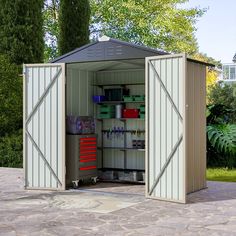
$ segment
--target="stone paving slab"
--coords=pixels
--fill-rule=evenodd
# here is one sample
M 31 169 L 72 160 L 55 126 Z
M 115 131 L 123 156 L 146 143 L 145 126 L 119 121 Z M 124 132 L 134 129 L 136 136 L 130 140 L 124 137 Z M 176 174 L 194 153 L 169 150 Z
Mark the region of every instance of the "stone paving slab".
M 80 235 L 84 236 L 95 235 L 112 235 L 116 236 L 129 235 L 141 236 L 146 235 L 228 235 L 236 235 L 236 183 L 208 182 L 208 188 L 197 193 L 189 194 L 187 205 L 144 199 L 144 185 L 128 185 L 101 183 L 94 186 L 81 187 L 79 190 L 69 190 L 64 192 L 46 191 L 24 190 L 23 169 L 0 168 L 0 236 L 22 236 L 28 235 L 33 236 L 44 235 L 48 236 L 57 235 L 61 236 Z

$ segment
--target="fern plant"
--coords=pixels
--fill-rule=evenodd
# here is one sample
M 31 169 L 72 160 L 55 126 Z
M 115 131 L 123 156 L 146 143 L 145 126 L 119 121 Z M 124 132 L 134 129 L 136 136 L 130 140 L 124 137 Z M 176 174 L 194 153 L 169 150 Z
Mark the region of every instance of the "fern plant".
M 236 159 L 236 125 L 234 124 L 211 124 L 207 126 L 207 133 L 208 139 L 211 145 L 220 153 L 224 154 L 225 156 L 228 160 L 228 167 L 231 168 L 233 167 L 234 159 L 235 157 Z

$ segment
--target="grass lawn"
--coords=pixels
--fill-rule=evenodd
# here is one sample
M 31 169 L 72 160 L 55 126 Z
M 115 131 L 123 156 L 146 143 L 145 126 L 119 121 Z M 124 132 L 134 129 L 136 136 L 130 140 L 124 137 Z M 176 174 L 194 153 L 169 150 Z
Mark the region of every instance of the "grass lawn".
M 236 169 L 228 170 L 230 169 L 222 168 L 208 168 L 207 171 L 207 180 L 216 181 L 232 182 L 236 182 Z

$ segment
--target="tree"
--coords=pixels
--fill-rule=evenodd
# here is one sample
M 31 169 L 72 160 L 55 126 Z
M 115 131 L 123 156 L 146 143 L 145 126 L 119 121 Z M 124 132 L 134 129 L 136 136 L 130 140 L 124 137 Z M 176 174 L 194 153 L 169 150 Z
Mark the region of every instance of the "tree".
M 58 22 L 59 8 L 59 0 L 45 0 L 44 3 L 43 15 L 44 23 L 44 27 L 43 25 L 44 31 L 44 40 L 45 44 L 44 49 L 44 61 L 47 62 L 55 58 L 59 55 L 58 48 L 58 43 L 57 45 L 59 34 L 59 26 Z
M 11 61 L 17 64 L 28 63 L 41 62 L 43 59 L 43 49 L 44 45 L 43 36 L 43 21 L 42 14 L 43 0 L 31 1 L 33 0 L 0 0 L 0 53 L 9 55 Z
M 194 59 L 205 62 L 210 63 L 216 66 L 211 68 L 209 67 L 207 67 L 206 77 L 206 81 L 207 97 L 207 102 L 209 102 L 208 99 L 208 95 L 209 95 L 211 90 L 213 86 L 215 86 L 219 78 L 219 74 L 220 72 L 219 68 L 223 67 L 222 66 L 221 62 L 214 59 L 215 58 L 209 57 L 203 53 L 196 53 L 193 57 Z
M 229 113 L 231 114 L 227 114 L 227 119 L 228 119 L 230 123 L 232 123 L 236 124 L 236 84 L 230 84 L 222 83 L 224 84 L 218 83 L 213 86 L 212 87 L 208 95 L 208 98 L 209 104 L 214 105 L 218 104 L 223 105 L 233 112 Z M 220 111 L 222 110 L 221 108 Z
M 7 56 L 0 55 L 0 137 L 4 136 L 13 132 L 18 129 L 22 128 L 22 102 L 23 104 L 22 97 L 22 77 L 19 76 L 20 72 L 20 67 L 14 64 L 12 64 Z
M 89 29 L 90 11 L 89 0 L 60 0 L 59 21 L 59 36 L 58 45 L 60 54 L 64 54 L 76 48 L 86 44 L 89 42 Z
M 198 48 L 196 39 L 194 35 L 195 29 L 194 25 L 196 21 L 205 11 L 198 8 L 185 9 L 180 7 L 181 5 L 189 0 L 128 0 L 124 1 L 116 0 L 91 0 L 92 20 L 91 32 L 95 38 L 104 34 L 108 36 L 135 43 L 139 44 L 143 44 L 151 47 L 158 48 L 171 52 L 185 52 L 192 54 L 196 52 Z

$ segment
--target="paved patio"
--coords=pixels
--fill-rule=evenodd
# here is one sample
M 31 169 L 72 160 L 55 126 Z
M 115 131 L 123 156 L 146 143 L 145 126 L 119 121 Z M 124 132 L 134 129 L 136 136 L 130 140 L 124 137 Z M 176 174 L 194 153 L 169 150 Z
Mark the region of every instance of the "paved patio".
M 79 190 L 72 190 L 64 192 L 38 191 L 27 191 L 23 189 L 23 169 L 0 168 L 0 236 L 16 235 L 20 236 L 24 235 L 60 235 L 66 236 L 75 235 L 107 235 L 112 236 L 133 235 L 137 236 L 154 235 L 236 235 L 236 183 L 208 182 L 208 189 L 189 195 L 189 204 L 184 205 L 153 200 L 148 200 L 144 198 L 144 186 L 140 185 L 100 184 L 86 188 L 84 187 Z

